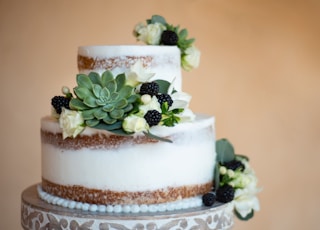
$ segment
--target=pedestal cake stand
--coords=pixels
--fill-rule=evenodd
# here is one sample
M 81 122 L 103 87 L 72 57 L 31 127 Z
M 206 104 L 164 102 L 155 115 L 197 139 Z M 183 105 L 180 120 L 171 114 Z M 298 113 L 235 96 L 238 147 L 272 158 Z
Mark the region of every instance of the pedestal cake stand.
M 194 208 L 178 211 L 161 212 L 151 213 L 109 213 L 93 212 L 66 208 L 49 204 L 39 198 L 37 191 L 37 185 L 33 185 L 24 190 L 22 194 L 21 211 L 21 224 L 24 230 L 63 230 L 67 229 L 74 230 L 87 230 L 91 229 L 104 230 L 167 230 L 171 229 L 202 230 L 226 230 L 231 229 L 234 223 L 233 218 L 233 208 L 231 203 L 224 204 L 218 203 L 211 207 L 202 207 Z

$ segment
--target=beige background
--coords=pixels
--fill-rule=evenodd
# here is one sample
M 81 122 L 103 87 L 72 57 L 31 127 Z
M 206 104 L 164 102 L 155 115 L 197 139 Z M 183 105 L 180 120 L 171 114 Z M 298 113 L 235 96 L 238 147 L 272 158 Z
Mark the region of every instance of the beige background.
M 196 37 L 198 47 L 202 52 L 202 60 L 200 68 L 189 73 L 184 72 L 184 90 L 193 95 L 192 106 L 194 111 L 210 114 L 216 116 L 217 138 L 227 137 L 234 145 L 238 153 L 249 155 L 264 191 L 259 195 L 261 202 L 261 210 L 251 222 L 237 222 L 235 229 L 318 229 L 319 209 L 320 127 L 320 1 L 242 0 L 203 0 L 121 1 L 77 1 L 73 0 L 11 1 L 0 0 L 0 9 L 1 131 L 0 203 L 1 207 L 0 221 L 1 229 L 20 229 L 20 195 L 23 189 L 41 180 L 39 121 L 42 116 L 50 113 L 50 100 L 53 95 L 59 94 L 62 85 L 74 86 L 76 70 L 76 54 L 78 45 L 109 44 L 132 44 L 137 43 L 131 33 L 135 24 L 148 18 L 153 14 L 160 14 L 166 17 L 169 22 L 188 28 L 190 35 Z

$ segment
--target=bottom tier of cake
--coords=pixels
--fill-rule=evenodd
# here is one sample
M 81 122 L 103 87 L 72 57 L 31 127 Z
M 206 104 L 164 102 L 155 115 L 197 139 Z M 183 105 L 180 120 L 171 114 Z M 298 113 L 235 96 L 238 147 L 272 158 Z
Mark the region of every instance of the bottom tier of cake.
M 105 213 L 79 210 L 75 209 L 71 209 L 49 204 L 38 197 L 37 185 L 33 185 L 23 191 L 22 195 L 21 212 L 21 224 L 24 230 L 45 229 L 97 229 L 101 230 L 112 229 L 122 230 L 145 229 L 161 229 L 165 230 L 174 229 L 195 229 L 204 230 L 208 229 L 215 230 L 224 230 L 231 229 L 233 225 L 233 205 L 230 203 L 225 204 L 217 203 L 212 207 L 202 207 L 166 212 L 148 213 Z

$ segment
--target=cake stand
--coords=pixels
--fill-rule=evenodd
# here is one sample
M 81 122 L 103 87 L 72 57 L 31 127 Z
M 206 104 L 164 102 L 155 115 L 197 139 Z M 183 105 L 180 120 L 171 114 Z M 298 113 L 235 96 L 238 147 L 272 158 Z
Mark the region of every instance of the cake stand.
M 37 191 L 37 185 L 33 185 L 24 190 L 22 194 L 21 211 L 21 224 L 24 230 L 62 230 L 66 229 L 75 230 L 87 230 L 91 229 L 104 230 L 167 230 L 171 229 L 202 230 L 224 230 L 231 229 L 234 223 L 233 218 L 233 207 L 231 203 L 224 204 L 218 203 L 211 207 L 205 207 L 191 208 L 186 210 L 165 212 L 147 213 L 107 213 L 84 211 L 76 209 L 70 209 L 49 204 L 39 198 Z

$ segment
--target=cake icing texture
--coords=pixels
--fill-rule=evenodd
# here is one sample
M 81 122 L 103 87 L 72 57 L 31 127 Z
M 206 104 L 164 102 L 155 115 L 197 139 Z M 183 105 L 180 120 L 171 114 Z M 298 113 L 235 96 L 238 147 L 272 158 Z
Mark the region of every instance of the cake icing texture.
M 232 145 L 226 139 L 215 141 L 214 117 L 193 112 L 189 107 L 191 95 L 183 91 L 181 68 L 188 71 L 199 66 L 200 52 L 194 45 L 194 38 L 189 40 L 187 30 L 168 24 L 162 16 L 153 16 L 146 24 L 140 23 L 134 28 L 134 34 L 138 40 L 148 45 L 86 46 L 79 47 L 77 56 L 79 73 L 76 77 L 77 85 L 71 90 L 67 87 L 62 87 L 62 95 L 52 97 L 52 115 L 41 118 L 42 181 L 39 191 L 40 197 L 49 202 L 58 198 L 81 204 L 102 205 L 115 207 L 131 205 L 133 211 L 138 206 L 176 204 L 180 201 L 187 200 L 192 203 L 191 207 L 202 205 L 210 206 L 217 200 L 224 203 L 234 202 L 237 216 L 241 219 L 250 219 L 253 215 L 253 211 L 259 209 L 259 203 L 255 195 L 259 191 L 256 187 L 257 180 L 248 163 L 248 158 L 235 154 Z

